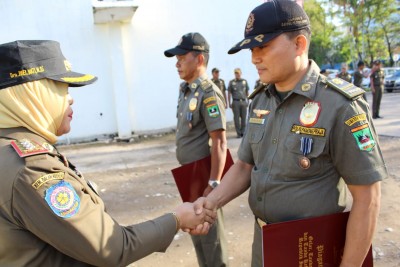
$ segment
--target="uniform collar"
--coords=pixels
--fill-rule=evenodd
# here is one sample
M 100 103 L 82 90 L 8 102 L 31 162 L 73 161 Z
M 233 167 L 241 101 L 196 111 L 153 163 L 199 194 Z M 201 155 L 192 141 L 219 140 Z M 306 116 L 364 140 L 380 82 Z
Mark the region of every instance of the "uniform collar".
M 320 69 L 316 63 L 312 60 L 309 60 L 309 66 L 308 70 L 301 80 L 292 91 L 292 93 L 295 93 L 299 95 L 302 95 L 312 100 L 315 98 L 316 90 L 320 75 Z M 269 85 L 266 90 L 266 93 L 268 97 L 269 97 L 276 94 L 272 91 L 276 88 L 274 84 L 273 85 Z
M 200 76 L 195 80 L 191 83 L 190 84 L 186 83 L 186 84 L 191 91 L 191 92 L 195 92 L 201 84 L 201 82 L 207 79 L 207 75 L 205 74 L 204 74 Z

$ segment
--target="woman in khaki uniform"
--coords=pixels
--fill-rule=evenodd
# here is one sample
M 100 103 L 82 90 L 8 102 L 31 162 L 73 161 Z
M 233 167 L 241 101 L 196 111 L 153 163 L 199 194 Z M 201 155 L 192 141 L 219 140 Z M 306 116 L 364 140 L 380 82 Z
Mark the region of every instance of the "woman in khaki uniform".
M 73 101 L 68 92 L 68 87 L 76 87 L 93 83 L 97 78 L 91 75 L 85 75 L 71 71 L 70 65 L 61 52 L 58 43 L 53 41 L 17 41 L 0 45 L 1 74 L 0 79 L 0 209 L 0 266 L 125 266 L 156 251 L 166 251 L 178 229 L 193 229 L 204 221 L 206 214 L 194 215 L 192 203 L 184 203 L 173 212 L 139 224 L 124 227 L 118 224 L 105 210 L 104 204 L 93 187 L 65 157 L 59 153 L 54 146 L 58 136 L 69 132 L 73 113 L 71 107 Z M 209 213 L 206 219 L 212 223 L 215 213 Z

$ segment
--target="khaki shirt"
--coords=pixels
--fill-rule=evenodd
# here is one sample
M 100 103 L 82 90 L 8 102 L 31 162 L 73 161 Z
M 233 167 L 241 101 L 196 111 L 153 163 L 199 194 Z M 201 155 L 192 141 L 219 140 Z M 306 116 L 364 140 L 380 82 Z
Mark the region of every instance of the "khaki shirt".
M 340 78 L 348 82 L 351 82 L 352 79 L 351 75 L 347 72 L 343 73 L 344 72 L 340 72 L 338 75 L 338 78 Z
M 177 114 L 176 153 L 177 160 L 183 165 L 203 158 L 210 155 L 209 138 L 209 133 L 216 130 L 226 130 L 225 108 L 224 101 L 221 92 L 216 85 L 211 82 L 206 76 L 197 78 L 192 84 L 182 83 L 181 85 L 178 103 Z
M 357 70 L 354 73 L 354 83 L 353 81 L 354 85 L 355 85 L 359 87 L 363 86 L 362 85 L 362 81 L 364 77 L 363 73 L 361 72 L 363 71 Z
M 226 89 L 225 83 L 223 79 L 216 79 L 218 80 L 211 79 L 212 82 L 221 90 L 222 94 L 222 95 L 225 99 L 225 95 Z
M 384 74 L 383 70 L 378 70 L 376 71 L 375 71 L 370 75 L 373 85 L 377 87 L 383 87 L 384 85 Z
M 266 86 L 255 95 L 249 110 L 248 130 L 244 136 L 238 152 L 239 159 L 254 166 L 251 175 L 251 184 L 249 196 L 249 204 L 255 215 L 268 222 L 277 222 L 329 214 L 343 211 L 345 207 L 345 183 L 355 185 L 367 185 L 387 177 L 387 171 L 382 156 L 375 129 L 367 103 L 360 97 L 354 100 L 347 98 L 327 84 L 324 76 L 320 75 L 318 66 L 311 60 L 308 72 L 282 102 L 277 97 L 274 84 Z M 308 146 L 312 142 L 310 151 L 305 150 Z
M 238 80 L 234 79 L 229 82 L 228 91 L 229 92 L 231 93 L 233 100 L 243 100 L 247 99 L 248 94 L 249 90 L 249 86 L 246 80 L 244 79 L 240 79 Z
M 173 239 L 176 231 L 176 222 L 172 214 L 168 214 L 147 222 L 124 227 L 118 224 L 105 210 L 104 204 L 100 197 L 91 188 L 88 183 L 71 164 L 64 163 L 63 156 L 59 153 L 41 137 L 23 128 L 13 128 L 11 129 L 0 129 L 0 234 L 0 266 L 67 266 L 124 266 L 156 251 L 165 251 Z M 41 151 L 44 146 L 47 150 L 36 155 L 21 157 L 11 145 L 12 139 L 20 140 L 28 139 L 30 143 L 36 142 Z

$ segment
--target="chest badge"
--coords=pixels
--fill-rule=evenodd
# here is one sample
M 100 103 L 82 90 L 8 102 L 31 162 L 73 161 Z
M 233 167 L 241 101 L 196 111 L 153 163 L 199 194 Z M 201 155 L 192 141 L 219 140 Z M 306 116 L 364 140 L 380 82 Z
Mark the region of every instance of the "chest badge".
M 305 104 L 300 114 L 300 123 L 304 126 L 309 127 L 315 125 L 318 120 L 318 119 L 321 109 L 320 103 L 316 102 L 311 102 L 312 101 L 305 103 Z
M 196 97 L 195 97 L 191 99 L 189 103 L 189 109 L 190 111 L 194 111 L 196 109 L 198 100 L 197 99 Z
M 253 111 L 256 115 L 258 118 L 263 118 L 261 117 L 270 113 L 270 112 L 269 110 L 253 109 Z

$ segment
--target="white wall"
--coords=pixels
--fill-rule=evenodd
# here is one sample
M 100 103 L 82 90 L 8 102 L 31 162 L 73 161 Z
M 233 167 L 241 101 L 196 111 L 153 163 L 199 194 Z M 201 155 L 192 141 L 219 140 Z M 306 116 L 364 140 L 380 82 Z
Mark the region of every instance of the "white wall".
M 99 79 L 95 84 L 79 88 L 71 88 L 70 92 L 75 101 L 74 107 L 73 131 L 60 140 L 70 139 L 77 140 L 99 135 L 116 133 L 123 128 L 135 132 L 161 129 L 175 126 L 176 122 L 175 114 L 180 80 L 175 67 L 176 58 L 166 58 L 163 53 L 166 49 L 174 47 L 182 35 L 188 32 L 198 31 L 209 41 L 210 49 L 209 76 L 212 68 L 217 66 L 221 71 L 220 76 L 227 81 L 233 78 L 233 69 L 239 66 L 252 88 L 257 78 L 256 71 L 250 61 L 250 52 L 246 50 L 233 55 L 228 55 L 227 50 L 243 38 L 243 32 L 248 15 L 252 9 L 264 1 L 258 0 L 204 0 L 200 1 L 180 0 L 139 0 L 134 2 L 138 7 L 131 22 L 126 24 L 101 25 L 93 23 L 92 2 L 88 0 L 38 0 L 32 1 L 15 0 L 11 1 L 0 1 L 0 23 L 3 29 L 0 39 L 0 44 L 20 39 L 49 39 L 59 41 L 64 54 L 71 63 L 73 70 L 97 75 Z M 228 120 L 232 119 L 231 110 L 227 110 Z

